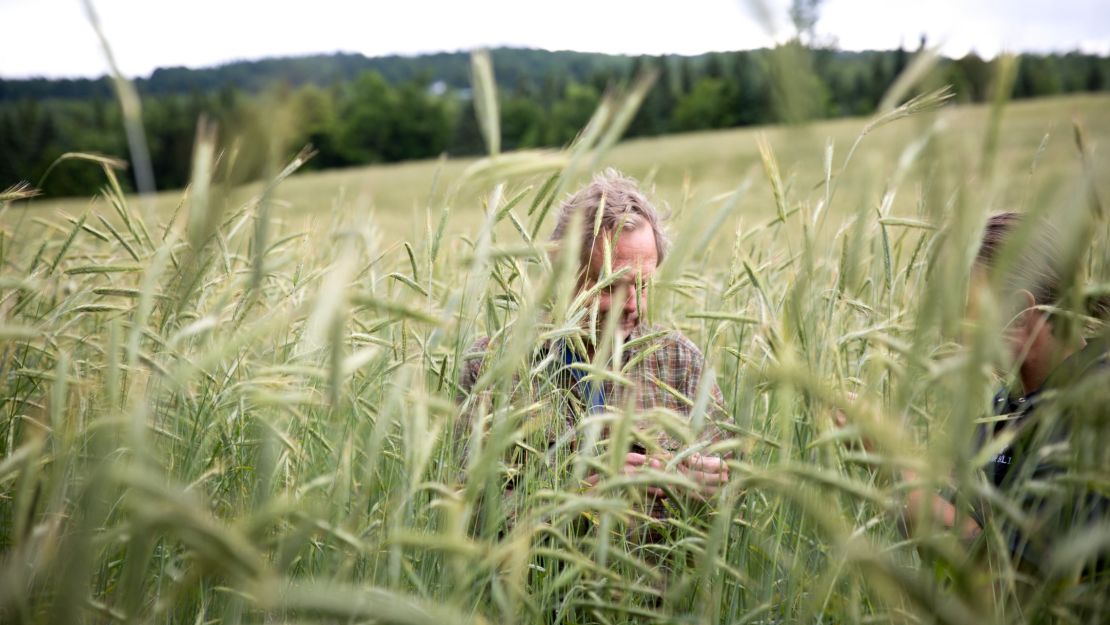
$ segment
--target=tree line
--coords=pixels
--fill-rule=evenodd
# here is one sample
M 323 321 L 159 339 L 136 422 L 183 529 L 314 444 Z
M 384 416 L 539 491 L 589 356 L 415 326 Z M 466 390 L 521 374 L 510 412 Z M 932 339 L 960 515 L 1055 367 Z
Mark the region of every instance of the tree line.
M 360 55 L 335 55 L 236 63 L 204 70 L 166 69 L 136 83 L 143 97 L 143 120 L 158 188 L 178 188 L 187 183 L 196 121 L 201 115 L 217 123 L 236 178 L 249 181 L 271 170 L 307 143 L 318 152 L 307 167 L 319 169 L 482 152 L 483 145 L 470 98 L 467 54 L 445 53 L 418 57 L 365 58 Z M 606 90 L 651 71 L 658 77 L 627 132 L 630 137 L 822 118 L 869 114 L 914 54 L 907 50 L 853 52 L 806 48 L 796 43 L 774 49 L 682 56 L 638 57 L 512 49 L 492 51 L 499 89 L 503 149 L 562 146 L 571 141 L 593 112 Z M 22 180 L 37 183 L 52 162 L 65 152 L 80 151 L 122 156 L 128 154 L 121 113 L 107 80 L 51 80 L 0 81 L 0 188 Z M 1078 53 L 1021 56 L 1010 96 L 1018 98 L 1110 90 L 1110 58 Z M 942 59 L 929 81 L 952 85 L 959 101 L 979 102 L 990 97 L 995 72 L 991 62 L 970 53 L 959 59 Z M 85 195 L 95 192 L 103 180 L 95 169 L 74 161 L 55 168 L 42 186 L 49 195 Z M 792 99 L 783 89 L 795 89 Z

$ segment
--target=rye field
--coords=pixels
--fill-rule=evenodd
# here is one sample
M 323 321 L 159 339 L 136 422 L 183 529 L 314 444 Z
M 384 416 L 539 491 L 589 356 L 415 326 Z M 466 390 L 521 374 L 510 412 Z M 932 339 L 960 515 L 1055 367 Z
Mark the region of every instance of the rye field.
M 297 175 L 297 158 L 256 186 L 229 188 L 222 177 L 231 157 L 212 128 L 198 131 L 191 187 L 144 198 L 121 193 L 116 163 L 86 155 L 73 156 L 104 172 L 104 191 L 96 198 L 42 201 L 9 189 L 0 208 L 0 620 L 6 623 L 920 623 L 1107 622 L 1110 582 L 1092 571 L 1110 545 L 1110 525 L 1032 527 L 1055 546 L 1035 571 L 1012 560 L 1002 521 L 1031 524 L 1019 505 L 985 486 L 977 471 L 990 456 L 970 444 L 976 425 L 989 419 L 992 395 L 1014 375 L 1001 347 L 1005 306 L 986 295 L 969 307 L 970 268 L 986 216 L 1007 209 L 1049 217 L 1073 243 L 1076 296 L 1110 292 L 1108 156 L 1110 98 L 1089 96 L 957 108 L 942 90 L 896 99 L 872 118 L 618 142 L 640 93 L 635 86 L 606 100 L 576 142 L 562 151 L 498 154 L 496 106 L 476 90 L 491 156 Z M 693 418 L 615 410 L 580 420 L 577 446 L 536 444 L 535 423 L 553 410 L 520 392 L 539 371 L 530 357 L 536 344 L 577 334 L 589 312 L 575 293 L 574 269 L 548 257 L 553 212 L 563 198 L 605 165 L 633 174 L 669 213 L 673 248 L 650 288 L 649 320 L 682 331 L 701 348 L 724 393 L 729 439 L 707 451 L 730 454 L 730 485 L 706 503 L 680 495 L 689 484 L 671 464 L 630 478 L 617 471 L 631 438 L 658 430 L 692 443 L 705 413 L 704 397 L 692 397 Z M 937 526 L 902 527 L 904 492 L 921 486 L 951 494 L 962 516 L 983 498 L 999 511 L 973 543 Z M 1105 401 L 1070 442 L 1085 469 L 1039 484 L 1042 489 L 1086 487 L 1105 493 L 1110 480 Z M 645 523 L 642 486 L 663 483 L 675 493 L 672 514 L 653 528 L 663 539 L 647 545 L 633 537 Z M 457 385 L 461 364 L 478 336 L 494 336 L 477 388 L 495 399 L 483 410 Z M 588 376 L 621 378 L 620 358 L 592 363 Z M 1091 335 L 1105 331 L 1101 320 L 1072 316 L 1075 327 Z M 459 428 L 464 411 L 477 409 L 477 428 Z M 510 501 L 500 495 L 509 478 L 518 484 Z M 594 489 L 582 484 L 589 472 L 604 476 Z

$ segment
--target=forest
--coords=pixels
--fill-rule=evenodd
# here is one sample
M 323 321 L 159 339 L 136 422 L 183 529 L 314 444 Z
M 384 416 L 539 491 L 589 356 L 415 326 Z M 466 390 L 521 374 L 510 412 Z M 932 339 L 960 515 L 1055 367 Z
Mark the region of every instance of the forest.
M 185 186 L 199 117 L 216 122 L 223 146 L 234 156 L 234 180 L 249 181 L 269 173 L 308 143 L 316 151 L 306 170 L 482 153 L 483 143 L 471 100 L 467 52 L 369 58 L 355 53 L 236 62 L 208 69 L 164 68 L 136 81 L 156 184 L 161 190 Z M 608 90 L 647 73 L 656 79 L 626 133 L 630 137 L 873 114 L 883 94 L 913 59 L 915 50 L 849 52 L 803 45 L 795 41 L 776 48 L 686 56 L 628 56 L 506 48 L 491 51 L 500 97 L 502 150 L 566 146 L 581 129 Z M 66 80 L 0 80 L 0 188 L 25 180 L 53 197 L 94 193 L 103 182 L 99 171 L 68 160 L 50 169 L 61 154 L 77 151 L 119 156 L 127 154 L 122 115 L 109 78 Z M 1020 56 L 1010 95 L 1013 99 L 1110 90 L 1110 57 L 1074 53 Z M 990 97 L 994 62 L 971 53 L 956 59 L 942 58 L 930 80 L 951 85 L 958 102 L 982 102 Z M 781 92 L 793 83 L 809 97 L 793 100 Z M 787 101 L 805 102 L 804 110 L 782 105 Z M 127 175 L 120 180 L 130 190 Z

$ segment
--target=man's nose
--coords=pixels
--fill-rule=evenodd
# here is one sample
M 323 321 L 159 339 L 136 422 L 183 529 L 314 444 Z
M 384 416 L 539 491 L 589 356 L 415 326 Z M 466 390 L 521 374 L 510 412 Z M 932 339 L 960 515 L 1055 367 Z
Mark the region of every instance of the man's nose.
M 623 311 L 628 315 L 637 313 L 639 305 L 637 288 L 629 288 L 625 300 Z

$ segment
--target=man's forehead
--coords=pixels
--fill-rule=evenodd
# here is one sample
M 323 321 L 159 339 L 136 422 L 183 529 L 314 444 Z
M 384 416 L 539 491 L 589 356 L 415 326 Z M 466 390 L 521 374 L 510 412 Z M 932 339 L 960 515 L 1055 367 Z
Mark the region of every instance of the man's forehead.
M 610 257 L 611 270 L 615 272 L 627 268 L 629 271 L 619 279 L 631 281 L 654 272 L 658 261 L 658 254 L 654 232 L 648 223 L 634 229 L 621 231 L 605 236 L 599 236 L 591 261 L 590 273 L 596 278 L 604 271 L 606 247 Z

